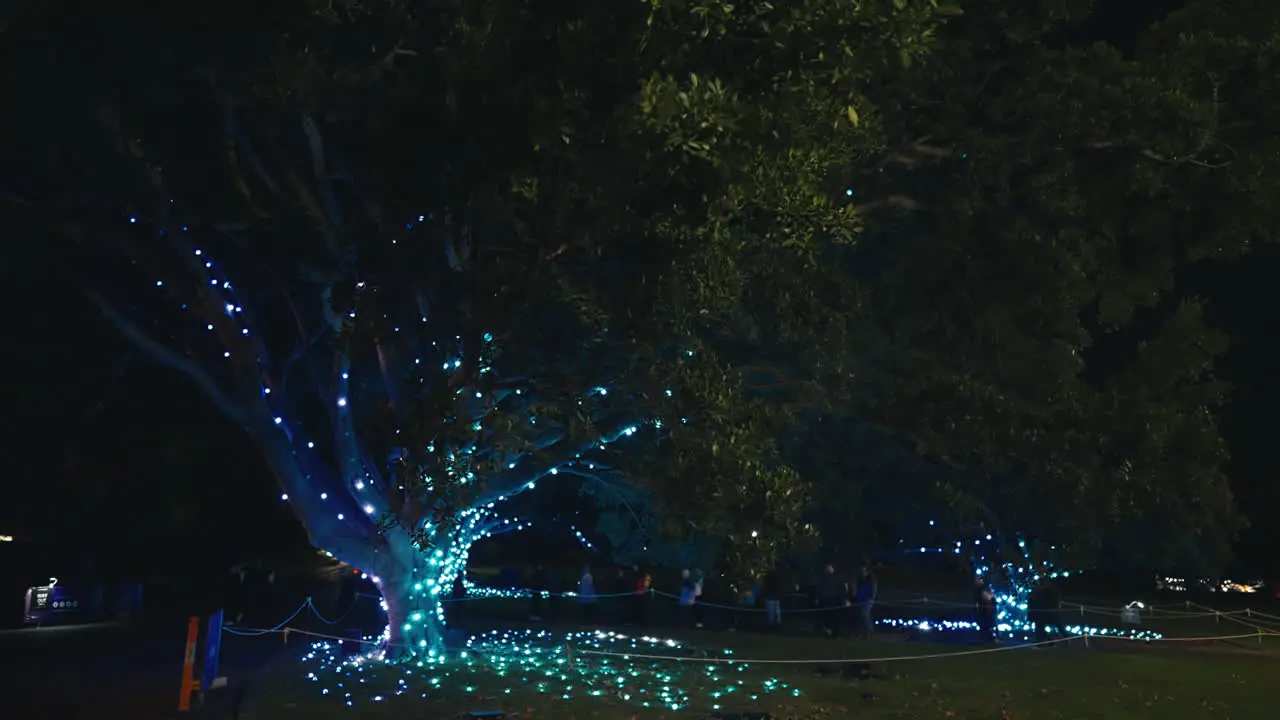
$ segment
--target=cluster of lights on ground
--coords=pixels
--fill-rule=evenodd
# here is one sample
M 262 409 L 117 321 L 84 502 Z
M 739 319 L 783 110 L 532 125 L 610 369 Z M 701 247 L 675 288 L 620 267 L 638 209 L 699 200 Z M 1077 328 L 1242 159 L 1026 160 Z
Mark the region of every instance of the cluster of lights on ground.
M 710 656 L 675 640 L 598 631 L 557 634 L 546 630 L 492 631 L 469 638 L 464 649 L 451 652 L 430 649 L 407 662 L 394 661 L 386 646 L 388 635 L 384 632 L 381 649 L 345 659 L 339 647 L 328 643 L 316 643 L 303 660 L 310 681 L 351 708 L 362 702 L 384 702 L 395 696 L 414 695 L 430 701 L 458 693 L 499 699 L 518 687 L 563 700 L 579 697 L 607 697 L 648 708 L 664 708 L 674 711 L 693 706 L 718 710 L 726 704 L 753 703 L 768 695 L 800 695 L 800 690 L 748 662 L 734 661 L 732 649 Z M 999 633 L 1009 641 L 1031 640 L 1036 628 L 1027 618 L 1027 597 L 1034 582 L 1070 576 L 1046 561 L 1032 562 L 1025 540 L 1016 540 L 1021 560 L 992 562 L 998 541 L 986 536 L 967 542 L 956 542 L 945 548 L 919 548 L 920 552 L 968 554 L 977 574 L 994 577 L 993 567 L 1009 585 L 997 592 Z M 971 619 L 879 618 L 878 626 L 928 633 L 972 633 L 978 626 Z M 1152 641 L 1163 636 L 1150 631 L 1065 624 L 1062 630 L 1069 635 Z M 484 588 L 468 584 L 469 598 L 528 598 L 529 590 Z M 633 655 L 674 657 L 679 660 L 661 660 Z M 462 562 L 451 566 L 461 571 Z
M 532 689 L 539 693 L 564 700 L 580 697 L 606 697 L 648 708 L 661 708 L 677 711 L 694 705 L 719 710 L 723 704 L 756 702 L 769 695 L 800 696 L 800 691 L 781 679 L 763 674 L 748 662 L 708 662 L 695 651 L 677 640 L 630 636 L 612 632 L 594 631 L 559 634 L 546 631 L 492 631 L 471 637 L 451 658 L 433 651 L 411 663 L 380 663 L 380 652 L 345 659 L 338 645 L 317 642 L 304 657 L 308 679 L 317 685 L 322 695 L 333 696 L 348 706 L 386 701 L 395 696 L 414 695 L 427 700 L 447 697 L 451 691 L 500 699 L 518 689 Z M 683 658 L 681 662 L 634 657 L 630 654 Z M 729 649 L 721 657 L 733 657 Z
M 427 650 L 408 662 L 391 662 L 384 644 L 377 650 L 347 658 L 337 643 L 315 643 L 303 658 L 305 677 L 319 688 L 319 692 L 353 708 L 362 703 L 381 703 L 400 696 L 432 700 L 472 696 L 498 702 L 515 690 L 530 690 L 560 700 L 589 697 L 606 697 L 647 708 L 681 709 L 699 707 L 716 711 L 727 705 L 754 703 L 769 695 L 800 696 L 801 690 L 747 661 L 734 661 L 731 648 L 711 655 L 676 640 L 601 631 L 558 633 L 542 630 L 493 631 L 469 637 L 463 649 L 448 651 Z M 878 625 L 924 631 L 960 632 L 977 629 L 971 621 L 887 618 L 876 621 Z M 1069 625 L 1065 630 L 1072 635 L 1138 638 L 1127 631 Z M 528 597 L 527 591 L 489 589 L 476 595 L 480 597 Z M 1004 633 L 1012 638 L 1020 635 L 1010 629 Z M 1160 637 L 1149 633 L 1146 640 Z

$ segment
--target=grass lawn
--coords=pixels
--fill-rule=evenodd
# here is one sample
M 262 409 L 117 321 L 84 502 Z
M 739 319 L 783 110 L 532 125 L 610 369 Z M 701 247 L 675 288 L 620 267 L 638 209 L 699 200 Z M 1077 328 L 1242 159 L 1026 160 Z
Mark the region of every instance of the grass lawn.
M 353 670 L 328 659 L 331 651 L 314 649 L 302 663 L 286 660 L 253 691 L 241 717 L 265 720 L 279 718 L 453 718 L 465 711 L 502 710 L 511 718 L 624 720 L 675 717 L 711 718 L 712 713 L 770 712 L 776 718 L 1042 718 L 1087 719 L 1275 718 L 1280 697 L 1280 656 L 1218 644 L 1217 651 L 1175 651 L 1162 646 L 1129 644 L 1122 653 L 1107 651 L 1103 642 L 1037 649 L 1021 648 L 973 655 L 976 648 L 887 639 L 869 644 L 820 638 L 689 632 L 680 634 L 678 646 L 635 639 L 579 637 L 566 657 L 564 638 L 519 641 L 524 650 L 476 647 L 465 662 L 423 667 L 367 663 Z M 824 658 L 833 662 L 813 665 L 757 663 L 750 660 Z M 583 651 L 592 647 L 632 653 L 630 658 L 596 656 Z M 688 657 L 683 661 L 638 659 L 636 653 Z M 941 655 L 930 659 L 892 659 L 931 654 Z M 715 658 L 737 658 L 734 664 L 710 662 Z

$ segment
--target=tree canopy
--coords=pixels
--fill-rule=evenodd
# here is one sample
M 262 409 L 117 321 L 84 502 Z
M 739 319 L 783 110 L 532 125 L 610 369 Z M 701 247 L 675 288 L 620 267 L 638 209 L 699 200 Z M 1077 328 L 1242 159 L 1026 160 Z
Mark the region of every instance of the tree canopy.
M 753 567 L 805 529 L 806 482 L 780 462 L 775 440 L 794 434 L 793 458 L 829 501 L 851 478 L 834 463 L 854 452 L 884 504 L 942 504 L 959 524 L 1003 524 L 1092 551 L 1119 541 L 1149 562 L 1173 561 L 1213 546 L 1236 525 L 1215 414 L 1225 391 L 1212 372 L 1226 339 L 1206 326 L 1197 299 L 1179 295 L 1174 270 L 1200 259 L 1234 256 L 1271 235 L 1275 142 L 1266 132 L 1275 20 L 1245 0 L 1196 3 L 1149 31 L 1133 56 L 1069 37 L 1093 4 L 973 0 L 960 7 L 936 0 L 730 4 L 719 0 L 622 2 L 318 0 L 265 8 L 261 3 L 89 3 L 53 0 L 32 5 L 4 25 L 5 89 L 28 141 L 7 149 L 6 216 L 57 237 L 62 269 L 152 355 L 191 375 L 255 436 L 276 437 L 263 388 L 287 393 L 300 422 L 333 429 L 323 457 L 349 483 L 374 474 L 384 497 L 376 516 L 411 529 L 510 490 L 504 468 L 523 456 L 553 468 L 593 440 L 660 419 L 641 451 L 600 455 L 587 484 L 643 488 L 674 530 L 726 537 L 731 561 Z M 196 250 L 217 259 L 238 299 L 226 304 Z M 1185 550 L 1143 540 L 1138 529 L 1200 537 Z M 832 417 L 825 436 L 787 421 Z M 283 445 L 265 454 L 280 466 L 294 462 Z M 458 467 L 458 447 L 485 448 Z M 898 483 L 908 465 L 920 483 Z
M 1224 473 L 1226 454 L 1216 417 L 1228 389 L 1214 375 L 1227 338 L 1206 324 L 1202 298 L 1188 295 L 1186 278 L 1200 263 L 1236 258 L 1254 244 L 1273 240 L 1279 217 L 1272 201 L 1280 166 L 1267 119 L 1278 110 L 1270 92 L 1279 26 L 1274 10 L 1252 2 L 1193 2 L 1148 27 L 1129 52 L 1088 35 L 1083 25 L 1095 3 L 1027 3 L 975 0 L 939 33 L 935 48 L 922 62 L 880 74 L 869 95 L 885 144 L 877 162 L 853 166 L 850 187 L 867 228 L 858 242 L 856 273 L 867 300 L 853 325 L 861 381 L 851 393 L 850 415 L 893 429 L 944 469 L 936 475 L 945 499 L 982 507 L 986 521 L 1071 541 L 1089 557 L 1103 547 L 1123 563 L 1218 568 L 1239 521 Z
M 271 9 L 258 3 L 138 4 L 41 3 L 7 26 L 6 68 L 42 67 L 43 73 L 7 72 L 6 91 L 28 109 L 54 84 L 63 90 L 24 119 L 28 143 L 12 150 L 7 208 L 18 221 L 49 230 L 63 250 L 59 267 L 110 321 L 149 355 L 192 377 L 227 414 L 252 433 L 316 542 L 364 566 L 398 526 L 424 542 L 461 514 L 530 487 L 549 471 L 645 488 L 671 530 L 724 537 L 729 562 L 757 565 L 800 526 L 804 487 L 775 455 L 779 415 L 741 387 L 742 347 L 767 347 L 775 358 L 817 338 L 798 370 L 808 379 L 833 372 L 823 349 L 843 344 L 814 328 L 840 329 L 804 281 L 854 244 L 859 220 L 842 193 L 842 170 L 879 143 L 861 123 L 863 89 L 877 72 L 924 53 L 936 19 L 930 1 L 848 4 L 826 0 L 745 8 L 718 2 L 542 3 L 325 0 Z M 646 428 L 639 452 L 612 454 L 603 445 Z M 319 492 L 324 469 L 351 498 Z

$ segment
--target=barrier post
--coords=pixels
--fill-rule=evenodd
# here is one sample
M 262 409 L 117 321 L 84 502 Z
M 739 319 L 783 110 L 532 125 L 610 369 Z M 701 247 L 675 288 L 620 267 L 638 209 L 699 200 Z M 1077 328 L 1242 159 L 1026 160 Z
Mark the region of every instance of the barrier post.
M 224 611 L 220 608 L 208 619 L 202 677 L 199 687 L 202 701 L 205 693 L 213 689 L 218 685 L 217 678 Z
M 189 620 L 183 668 L 183 674 L 181 684 L 181 691 L 178 708 L 178 712 L 187 712 L 190 708 L 191 694 L 198 689 L 198 683 L 194 677 L 194 666 L 199 629 L 199 617 L 192 616 Z

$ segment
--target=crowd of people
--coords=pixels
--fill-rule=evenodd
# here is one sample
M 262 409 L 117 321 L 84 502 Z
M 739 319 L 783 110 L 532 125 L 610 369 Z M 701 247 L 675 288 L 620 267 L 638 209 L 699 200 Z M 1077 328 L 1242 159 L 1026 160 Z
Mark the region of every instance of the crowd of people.
M 747 628 L 769 632 L 781 632 L 784 622 L 784 601 L 789 612 L 802 611 L 800 623 L 811 623 L 816 631 L 830 638 L 873 639 L 875 623 L 874 610 L 879 597 L 879 582 L 870 564 L 862 563 L 850 576 L 839 573 L 834 563 L 824 566 L 813 583 L 802 586 L 793 575 L 778 567 L 745 582 L 729 583 L 722 577 L 710 577 L 698 568 L 682 568 L 677 578 L 663 575 L 661 586 L 655 583 L 654 573 L 637 565 L 609 567 L 598 572 L 590 564 L 582 565 L 576 579 L 566 578 L 556 566 L 537 565 L 523 583 L 530 592 L 528 617 L 533 621 L 577 620 L 587 625 L 643 626 L 674 623 L 696 629 L 710 628 L 733 630 Z M 275 572 L 259 562 L 232 567 L 226 601 L 226 623 L 241 624 L 250 616 L 274 609 Z M 1028 602 L 1029 618 L 1036 626 L 1037 641 L 1052 640 L 1057 632 L 1060 598 L 1053 584 L 1044 584 L 1033 592 Z M 998 604 L 996 594 L 983 577 L 975 578 L 974 617 L 982 643 L 997 642 Z M 350 608 L 356 594 L 355 577 L 343 574 L 328 605 Z M 459 601 L 467 595 L 460 576 L 450 594 Z M 566 606 L 577 607 L 568 614 Z
M 758 629 L 777 632 L 783 628 L 783 600 L 793 607 L 800 605 L 823 633 L 834 639 L 847 636 L 870 640 L 874 630 L 873 610 L 878 594 L 878 583 L 872 568 L 864 563 L 850 579 L 837 575 L 834 565 L 827 565 L 808 594 L 800 592 L 798 584 L 778 568 L 744 583 L 732 584 L 710 577 L 697 568 L 682 568 L 677 584 L 665 590 L 655 587 L 653 574 L 637 565 L 609 568 L 599 579 L 590 564 L 583 567 L 576 583 L 567 582 L 555 568 L 539 564 L 525 583 L 531 592 L 529 618 L 535 621 L 563 619 L 563 605 L 570 590 L 579 620 L 587 624 L 608 623 L 638 626 L 651 624 L 664 606 L 674 608 L 676 622 L 697 629 L 713 627 L 734 630 L 750 625 Z M 606 613 L 597 611 L 602 599 L 609 601 Z
M 581 621 L 588 625 L 611 624 L 642 626 L 654 622 L 656 613 L 668 608 L 662 620 L 698 629 L 710 627 L 733 630 L 745 627 L 774 633 L 782 630 L 784 600 L 790 612 L 804 610 L 802 622 L 812 622 L 817 632 L 834 639 L 846 637 L 869 641 L 875 633 L 875 607 L 879 597 L 879 583 L 871 565 L 863 563 L 849 576 L 841 575 L 834 564 L 827 564 L 805 593 L 793 578 L 778 568 L 737 586 L 727 585 L 695 568 L 683 568 L 676 584 L 665 591 L 655 586 L 653 575 L 637 566 L 610 568 L 598 582 L 591 566 L 584 566 L 576 585 L 569 587 L 561 582 L 555 570 L 539 565 L 531 579 L 531 619 L 542 620 L 549 610 L 551 619 L 561 619 L 556 608 L 567 590 L 573 589 Z M 1029 620 L 1035 624 L 1037 642 L 1061 637 L 1059 610 L 1062 600 L 1052 582 L 1038 586 L 1028 599 Z M 972 614 L 982 643 L 991 644 L 998 642 L 999 604 L 995 591 L 984 577 L 976 577 Z M 602 600 L 607 600 L 607 612 L 596 611 Z

